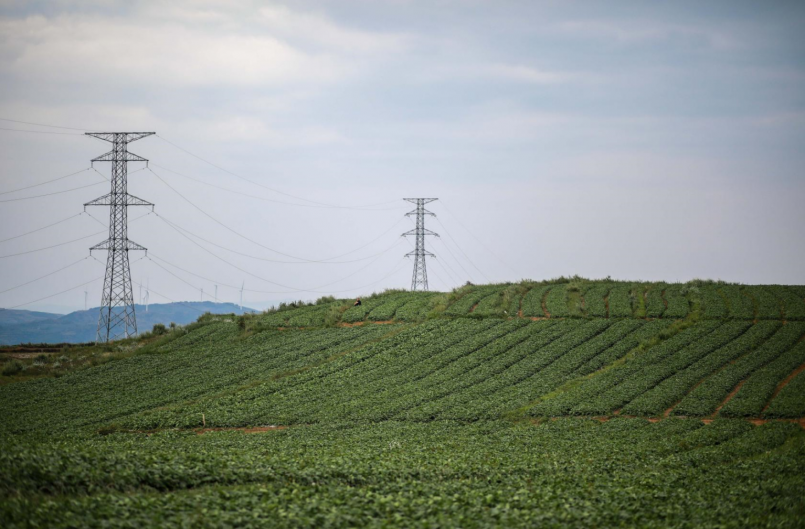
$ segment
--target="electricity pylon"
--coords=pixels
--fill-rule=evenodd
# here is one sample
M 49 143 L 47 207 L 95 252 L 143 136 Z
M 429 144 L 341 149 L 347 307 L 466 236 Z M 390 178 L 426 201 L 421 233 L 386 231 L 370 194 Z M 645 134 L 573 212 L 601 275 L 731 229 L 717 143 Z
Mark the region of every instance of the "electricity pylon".
M 146 251 L 147 249 L 127 238 L 127 206 L 149 206 L 153 208 L 153 204 L 127 193 L 127 163 L 131 161 L 149 161 L 128 151 L 127 146 L 132 142 L 156 133 L 152 132 L 104 132 L 85 134 L 112 143 L 112 150 L 92 160 L 92 162 L 112 162 L 110 193 L 83 205 L 86 206 L 110 206 L 108 239 L 90 248 L 90 253 L 94 250 L 108 250 L 107 263 L 96 340 L 98 342 L 106 342 L 137 335 L 137 329 L 131 279 L 129 252 L 139 250 Z
M 415 235 L 416 239 L 415 250 L 406 254 L 406 257 L 414 256 L 414 265 L 411 289 L 412 291 L 421 290 L 428 291 L 428 285 L 425 256 L 436 257 L 434 254 L 425 250 L 425 235 L 440 236 L 424 227 L 424 219 L 425 215 L 436 216 L 433 213 L 424 209 L 424 204 L 438 200 L 437 198 L 405 198 L 404 200 L 414 203 L 417 209 L 406 214 L 406 216 L 416 215 L 416 228 L 401 235 L 406 236 Z

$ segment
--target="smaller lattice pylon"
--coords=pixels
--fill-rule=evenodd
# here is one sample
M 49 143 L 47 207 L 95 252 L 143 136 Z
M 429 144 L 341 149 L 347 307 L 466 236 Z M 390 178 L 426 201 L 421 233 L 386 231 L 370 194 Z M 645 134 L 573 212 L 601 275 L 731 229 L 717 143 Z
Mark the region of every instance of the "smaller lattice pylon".
M 438 237 L 438 234 L 425 228 L 425 215 L 436 216 L 435 214 L 425 209 L 423 205 L 438 200 L 437 198 L 405 198 L 404 200 L 408 201 L 416 205 L 416 209 L 406 214 L 406 216 L 416 216 L 416 224 L 414 229 L 402 234 L 402 236 L 407 236 L 416 235 L 415 249 L 407 254 L 406 257 L 414 256 L 414 265 L 411 288 L 412 291 L 421 290 L 428 291 L 428 283 L 426 265 L 426 257 L 436 258 L 435 254 L 430 252 L 425 249 L 425 236 L 429 235 Z

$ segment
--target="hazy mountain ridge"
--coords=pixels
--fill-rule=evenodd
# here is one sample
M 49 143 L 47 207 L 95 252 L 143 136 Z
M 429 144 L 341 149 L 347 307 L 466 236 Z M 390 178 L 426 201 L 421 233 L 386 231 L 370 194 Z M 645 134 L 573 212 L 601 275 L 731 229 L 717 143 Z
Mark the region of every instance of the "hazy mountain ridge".
M 24 343 L 78 343 L 94 341 L 97 329 L 99 308 L 95 307 L 84 311 L 78 311 L 65 315 L 19 310 L 0 310 L 0 345 L 10 345 Z M 242 311 L 239 306 L 231 303 L 195 302 L 179 302 L 164 304 L 150 304 L 147 311 L 144 305 L 135 305 L 138 330 L 142 332 L 150 330 L 156 323 L 185 325 L 194 321 L 203 313 L 208 312 L 219 314 L 253 312 L 257 311 L 245 307 Z

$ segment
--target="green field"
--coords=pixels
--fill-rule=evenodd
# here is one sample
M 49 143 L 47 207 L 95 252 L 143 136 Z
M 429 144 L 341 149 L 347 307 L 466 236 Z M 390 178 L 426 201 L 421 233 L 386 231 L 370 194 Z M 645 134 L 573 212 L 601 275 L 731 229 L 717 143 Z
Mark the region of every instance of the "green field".
M 312 527 L 414 526 L 419 527 L 805 527 L 805 288 L 798 286 L 748 286 L 700 281 L 683 284 L 572 280 L 463 287 L 451 293 L 388 292 L 364 298 L 361 308 L 346 300 L 321 299 L 317 304 L 293 304 L 255 316 L 204 316 L 195 324 L 116 344 L 64 350 L 59 359 L 13 360 L 1 352 L 5 375 L 0 378 L 0 527 L 229 527 L 233 526 Z

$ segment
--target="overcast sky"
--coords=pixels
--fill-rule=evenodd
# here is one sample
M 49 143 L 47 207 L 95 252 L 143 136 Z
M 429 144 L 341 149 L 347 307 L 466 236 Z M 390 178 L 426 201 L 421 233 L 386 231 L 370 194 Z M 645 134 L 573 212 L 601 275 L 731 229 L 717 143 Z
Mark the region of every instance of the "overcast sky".
M 403 257 L 412 247 L 400 234 L 412 227 L 403 197 L 438 197 L 426 225 L 442 236 L 426 242 L 437 258 L 427 264 L 431 290 L 447 290 L 461 283 L 536 279 L 575 274 L 622 279 L 684 281 L 698 277 L 750 283 L 805 283 L 805 2 L 462 2 L 356 1 L 279 3 L 199 0 L 166 2 L 0 2 L 0 118 L 80 129 L 58 129 L 0 120 L 0 139 L 0 292 L 0 306 L 67 312 L 99 301 L 106 253 L 87 250 L 104 239 L 109 210 L 98 206 L 81 216 L 82 204 L 108 192 L 109 163 L 84 171 L 110 144 L 81 135 L 82 130 L 155 131 L 158 135 L 132 143 L 129 150 L 151 160 L 150 171 L 130 163 L 129 192 L 156 204 L 156 210 L 130 208 L 130 238 L 149 249 L 148 256 L 132 253 L 134 282 L 150 284 L 152 301 L 208 299 L 218 286 L 218 300 L 237 301 L 245 281 L 244 304 L 261 308 L 280 299 L 312 299 L 329 292 L 347 298 L 385 288 L 410 288 L 412 263 Z M 9 192 L 78 171 L 82 173 L 15 193 Z M 66 190 L 73 191 L 27 200 L 12 200 Z M 301 259 L 353 262 L 302 264 Z M 66 266 L 65 270 L 6 292 Z

